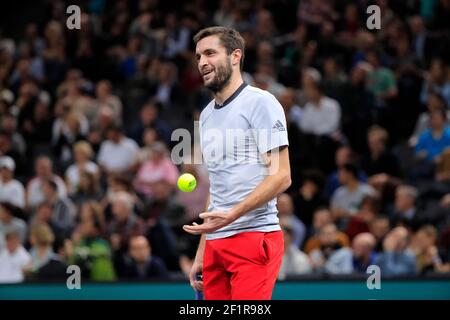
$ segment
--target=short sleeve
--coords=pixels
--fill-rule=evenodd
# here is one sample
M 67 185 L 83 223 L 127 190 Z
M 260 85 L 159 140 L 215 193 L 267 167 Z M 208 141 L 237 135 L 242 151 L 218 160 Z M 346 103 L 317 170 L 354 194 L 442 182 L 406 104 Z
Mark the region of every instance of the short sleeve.
M 287 131 L 286 119 L 284 111 L 280 103 L 271 95 L 261 95 L 252 107 L 249 119 L 252 133 L 257 145 L 259 153 L 263 154 L 273 149 L 289 145 Z

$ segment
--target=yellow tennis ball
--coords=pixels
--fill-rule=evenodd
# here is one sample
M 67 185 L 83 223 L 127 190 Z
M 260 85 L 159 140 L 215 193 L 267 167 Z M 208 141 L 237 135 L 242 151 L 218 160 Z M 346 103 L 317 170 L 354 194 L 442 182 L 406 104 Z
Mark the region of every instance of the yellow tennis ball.
M 184 192 L 189 192 L 193 191 L 196 187 L 197 181 L 196 183 L 196 179 L 192 174 L 188 173 L 184 173 L 186 174 L 182 174 L 178 179 L 177 184 L 179 189 Z

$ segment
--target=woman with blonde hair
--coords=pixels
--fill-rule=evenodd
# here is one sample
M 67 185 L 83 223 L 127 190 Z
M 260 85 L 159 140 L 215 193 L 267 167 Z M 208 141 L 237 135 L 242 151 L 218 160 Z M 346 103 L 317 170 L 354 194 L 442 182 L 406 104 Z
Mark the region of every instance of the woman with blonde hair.
M 91 146 L 88 142 L 84 141 L 78 141 L 73 147 L 73 151 L 75 163 L 68 167 L 65 176 L 69 194 L 73 194 L 78 191 L 80 183 L 82 173 L 86 172 L 96 176 L 98 175 L 99 171 L 98 165 L 90 160 L 93 156 L 93 150 Z

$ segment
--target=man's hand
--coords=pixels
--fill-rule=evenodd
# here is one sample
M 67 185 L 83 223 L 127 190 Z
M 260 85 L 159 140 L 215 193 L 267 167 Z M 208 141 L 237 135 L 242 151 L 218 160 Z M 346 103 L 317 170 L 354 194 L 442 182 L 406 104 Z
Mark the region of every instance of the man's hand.
M 203 224 L 198 224 L 194 222 L 193 225 L 184 225 L 183 228 L 186 232 L 196 235 L 201 234 L 210 233 L 215 231 L 231 223 L 236 219 L 231 212 L 217 211 L 213 211 L 209 212 L 204 212 L 199 215 L 199 217 L 205 220 Z
M 203 293 L 203 281 L 200 281 L 196 279 L 196 275 L 200 273 L 202 273 L 203 263 L 195 259 L 195 260 L 192 266 L 189 274 L 190 284 L 196 291 L 202 291 Z

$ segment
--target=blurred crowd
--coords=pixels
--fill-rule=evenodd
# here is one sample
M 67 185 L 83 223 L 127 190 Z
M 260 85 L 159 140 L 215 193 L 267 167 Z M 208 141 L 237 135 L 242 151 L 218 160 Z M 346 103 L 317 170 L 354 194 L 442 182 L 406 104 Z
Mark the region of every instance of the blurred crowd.
M 184 128 L 192 132 L 202 109 L 212 98 L 198 74 L 192 37 L 202 27 L 216 25 L 236 28 L 246 40 L 244 75 L 246 83 L 270 91 L 284 107 L 288 123 L 292 185 L 278 200 L 279 217 L 285 236 L 285 253 L 279 279 L 302 274 L 364 274 L 370 265 L 379 265 L 383 276 L 422 276 L 438 273 L 450 273 L 450 43 L 450 0 L 371 1 L 283 0 L 162 1 L 158 0 L 78 0 L 81 10 L 81 30 L 69 30 L 66 25 L 68 1 L 50 0 L 23 8 L 31 19 L 17 32 L 0 29 L 0 283 L 65 278 L 67 265 L 78 264 L 85 279 L 96 281 L 162 278 L 189 272 L 199 239 L 182 231 L 182 225 L 196 221 L 204 208 L 210 183 L 204 165 L 190 164 L 174 165 L 169 154 L 177 142 L 170 140 L 173 129 Z M 184 194 L 175 188 L 179 173 L 189 172 L 197 176 L 197 190 Z M 366 8 L 373 3 L 381 7 L 381 30 L 368 30 Z

